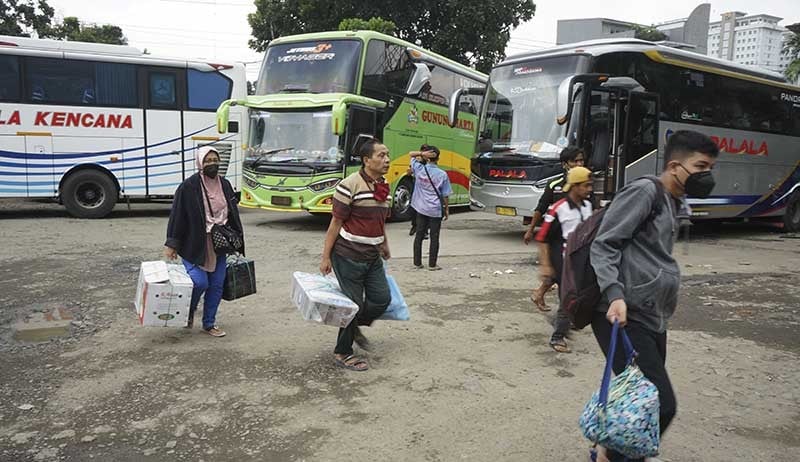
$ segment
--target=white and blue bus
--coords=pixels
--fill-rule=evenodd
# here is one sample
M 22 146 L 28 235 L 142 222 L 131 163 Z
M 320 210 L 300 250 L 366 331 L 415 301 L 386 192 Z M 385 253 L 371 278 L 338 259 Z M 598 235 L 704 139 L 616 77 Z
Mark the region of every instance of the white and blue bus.
M 203 145 L 214 144 L 223 159 L 222 171 L 238 191 L 241 174 L 242 142 L 247 125 L 239 112 L 232 112 L 226 135 L 220 137 L 217 130 L 215 110 L 223 100 L 246 97 L 245 70 L 243 64 L 226 64 L 159 58 L 144 54 L 135 47 L 0 36 L 0 197 L 35 198 L 57 198 L 74 217 L 99 218 L 107 215 L 118 201 L 131 198 L 170 198 L 179 184 L 194 172 L 194 150 Z

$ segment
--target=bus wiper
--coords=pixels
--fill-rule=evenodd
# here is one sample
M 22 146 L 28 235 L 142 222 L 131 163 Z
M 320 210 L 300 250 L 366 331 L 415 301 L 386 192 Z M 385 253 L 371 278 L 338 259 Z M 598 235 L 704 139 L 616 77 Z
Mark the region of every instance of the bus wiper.
M 266 151 L 260 154 L 250 165 L 251 168 L 256 168 L 266 156 L 294 149 L 294 147 L 287 147 L 281 148 Z
M 286 92 L 289 93 L 306 93 L 310 91 L 310 85 L 286 84 L 280 91 L 280 93 Z

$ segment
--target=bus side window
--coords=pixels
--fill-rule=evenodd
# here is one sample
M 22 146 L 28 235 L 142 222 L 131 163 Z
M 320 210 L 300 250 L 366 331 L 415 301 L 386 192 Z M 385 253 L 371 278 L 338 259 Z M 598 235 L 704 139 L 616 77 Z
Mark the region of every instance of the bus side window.
M 188 106 L 190 110 L 198 110 L 215 111 L 223 101 L 230 98 L 232 87 L 232 81 L 216 71 L 208 72 L 203 72 L 190 68 L 187 72 L 188 96 Z
M 8 101 L 10 102 L 19 101 L 20 95 L 20 80 L 19 59 L 15 56 L 8 56 L 0 55 L 0 101 Z

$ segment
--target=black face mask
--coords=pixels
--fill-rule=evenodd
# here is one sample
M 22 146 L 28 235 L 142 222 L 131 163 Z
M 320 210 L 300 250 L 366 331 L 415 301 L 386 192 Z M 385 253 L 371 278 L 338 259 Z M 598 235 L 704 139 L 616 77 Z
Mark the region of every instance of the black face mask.
M 712 171 L 704 171 L 700 172 L 690 173 L 683 186 L 686 193 L 689 196 L 697 198 L 707 198 L 711 193 L 715 186 L 715 181 L 711 172 Z M 682 165 L 680 166 L 688 173 L 690 172 Z
M 217 176 L 219 169 L 219 164 L 212 164 L 208 165 L 203 166 L 203 174 L 204 174 L 210 178 L 213 178 Z

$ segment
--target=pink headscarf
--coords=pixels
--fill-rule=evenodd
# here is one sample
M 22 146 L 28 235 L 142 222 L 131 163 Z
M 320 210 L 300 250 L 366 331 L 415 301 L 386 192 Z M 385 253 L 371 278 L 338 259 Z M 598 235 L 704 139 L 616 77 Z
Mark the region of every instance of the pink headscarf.
M 213 178 L 206 176 L 203 172 L 203 162 L 206 156 L 212 152 L 219 156 L 218 151 L 210 146 L 204 146 L 196 150 L 196 166 L 199 172 L 202 183 L 205 190 L 202 200 L 204 206 L 206 219 L 206 232 L 210 232 L 214 224 L 226 225 L 228 218 L 228 205 L 223 192 L 221 179 L 219 175 Z M 209 210 L 209 200 L 213 211 Z M 205 196 L 207 192 L 208 201 Z

